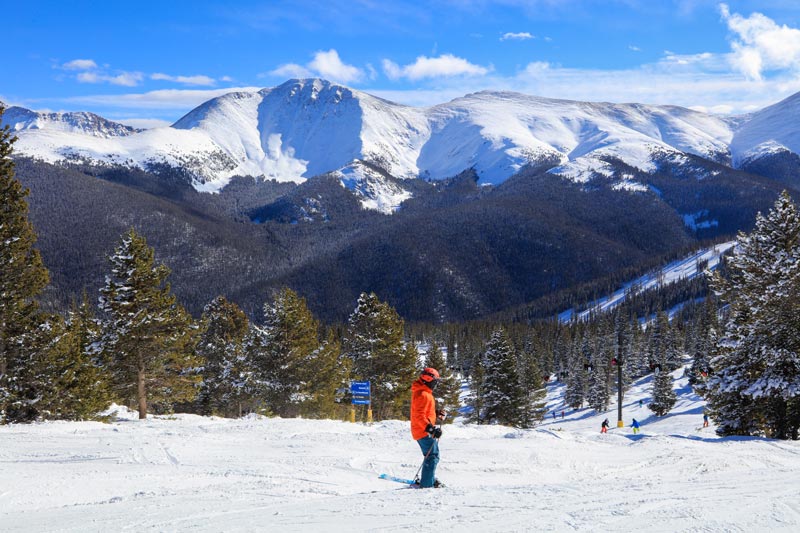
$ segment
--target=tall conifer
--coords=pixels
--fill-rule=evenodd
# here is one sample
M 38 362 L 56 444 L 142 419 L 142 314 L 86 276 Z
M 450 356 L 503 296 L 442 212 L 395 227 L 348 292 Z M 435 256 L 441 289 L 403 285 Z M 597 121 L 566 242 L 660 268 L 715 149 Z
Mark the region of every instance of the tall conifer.
M 406 349 L 403 342 L 404 332 L 404 322 L 389 304 L 380 301 L 374 293 L 361 293 L 357 305 L 349 319 L 345 342 L 345 352 L 353 361 L 353 378 L 361 380 L 371 381 L 373 414 L 379 419 L 408 416 L 409 388 L 417 374 L 417 355 L 415 349 Z
M 26 403 L 19 387 L 28 387 L 23 382 L 22 377 L 31 361 L 33 347 L 33 335 L 43 320 L 39 313 L 36 298 L 49 281 L 47 271 L 42 262 L 39 252 L 33 248 L 36 238 L 33 227 L 28 218 L 28 206 L 25 199 L 29 192 L 15 179 L 14 166 L 11 156 L 15 139 L 7 125 L 0 132 L 0 423 L 8 418 L 10 404 L 15 403 L 13 419 L 24 420 L 30 411 L 18 402 Z M 0 105 L 0 120 L 4 110 Z
M 192 319 L 172 294 L 166 279 L 170 272 L 166 265 L 155 265 L 154 251 L 133 228 L 124 237 L 110 258 L 111 270 L 101 291 L 101 309 L 106 315 L 103 325 L 102 345 L 105 359 L 111 370 L 116 393 L 126 402 L 136 401 L 140 418 L 147 418 L 148 402 L 160 410 L 169 411 L 175 403 L 192 401 L 196 397 L 201 362 L 194 352 L 195 338 Z

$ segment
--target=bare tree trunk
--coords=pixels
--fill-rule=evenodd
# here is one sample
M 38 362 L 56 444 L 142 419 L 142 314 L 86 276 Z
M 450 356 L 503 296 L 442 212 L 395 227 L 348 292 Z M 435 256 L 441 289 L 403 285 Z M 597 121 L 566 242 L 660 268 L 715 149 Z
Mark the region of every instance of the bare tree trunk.
M 147 404 L 145 384 L 145 372 L 143 368 L 138 368 L 137 388 L 137 392 L 139 408 L 139 419 L 145 419 L 147 416 Z

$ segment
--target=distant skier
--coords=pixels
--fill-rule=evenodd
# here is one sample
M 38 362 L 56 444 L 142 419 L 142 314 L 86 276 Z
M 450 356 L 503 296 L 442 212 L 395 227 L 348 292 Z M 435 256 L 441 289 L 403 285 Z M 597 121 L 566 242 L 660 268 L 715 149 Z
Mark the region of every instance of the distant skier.
M 552 415 L 554 420 L 555 420 L 557 415 L 555 410 L 554 412 L 553 410 Z
M 439 459 L 438 439 L 442 436 L 442 429 L 435 425 L 437 421 L 441 421 L 447 414 L 443 411 L 437 412 L 435 406 L 435 400 L 432 393 L 439 381 L 440 377 L 438 370 L 429 367 L 424 369 L 417 380 L 412 384 L 411 413 L 411 430 L 412 436 L 418 443 L 425 458 L 423 463 L 420 481 L 420 488 L 437 488 L 441 485 L 435 477 L 435 472 Z
M 640 425 L 638 421 L 634 418 L 631 426 L 633 428 L 633 432 L 634 434 L 638 434 L 640 430 Z
M 609 426 L 609 421 L 607 418 L 602 422 L 601 427 L 601 433 L 607 433 L 607 430 Z
M 565 415 L 565 411 L 562 410 L 561 414 L 561 418 L 564 419 Z
M 639 406 L 640 408 L 643 407 L 643 401 L 641 398 L 639 401 Z
M 709 426 L 709 423 L 708 414 L 704 412 L 703 415 L 703 426 L 704 428 Z

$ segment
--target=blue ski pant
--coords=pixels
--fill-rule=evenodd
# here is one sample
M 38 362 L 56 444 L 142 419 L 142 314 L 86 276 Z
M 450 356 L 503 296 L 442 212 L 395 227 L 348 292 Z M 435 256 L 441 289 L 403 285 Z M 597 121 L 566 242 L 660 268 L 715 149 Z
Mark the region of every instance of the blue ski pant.
M 417 440 L 422 452 L 423 456 L 427 456 L 423 464 L 420 481 L 420 487 L 427 488 L 433 487 L 435 476 L 435 472 L 439 459 L 439 449 L 437 440 L 429 436 Z

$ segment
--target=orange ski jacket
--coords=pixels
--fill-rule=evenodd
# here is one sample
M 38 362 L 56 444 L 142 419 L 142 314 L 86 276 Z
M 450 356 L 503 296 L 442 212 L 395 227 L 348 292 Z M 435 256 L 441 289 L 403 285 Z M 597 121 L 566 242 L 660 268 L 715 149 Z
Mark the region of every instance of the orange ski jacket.
M 425 430 L 429 423 L 435 425 L 436 417 L 435 401 L 431 389 L 419 380 L 412 383 L 411 412 L 411 433 L 415 441 L 430 435 Z

